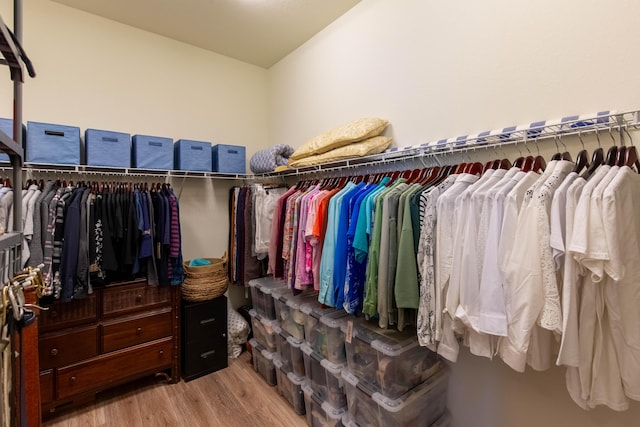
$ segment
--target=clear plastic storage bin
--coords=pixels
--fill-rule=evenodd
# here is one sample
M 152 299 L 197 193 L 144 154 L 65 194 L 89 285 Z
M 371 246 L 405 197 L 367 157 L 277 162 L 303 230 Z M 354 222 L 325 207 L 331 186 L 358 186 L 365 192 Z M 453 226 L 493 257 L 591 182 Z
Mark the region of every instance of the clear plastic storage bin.
M 253 337 L 270 352 L 277 352 L 276 341 L 276 335 L 274 327 L 278 325 L 276 320 L 267 319 L 258 314 L 255 310 L 251 309 L 249 312 L 252 322 Z
M 302 304 L 301 310 L 306 314 L 306 319 L 304 327 L 305 333 L 305 339 L 315 352 L 319 353 L 325 358 L 334 363 L 344 363 L 346 359 L 344 340 L 344 333 L 340 326 L 350 317 L 344 310 L 332 308 L 323 308 L 318 303 Z
M 273 360 L 276 353 L 267 351 L 259 342 L 253 338 L 249 341 L 252 349 L 252 357 L 254 370 L 259 373 L 268 385 L 273 386 L 277 385 L 276 369 Z
M 419 345 L 414 330 L 402 332 L 390 329 L 381 329 L 361 319 L 354 320 L 350 319 L 341 326 L 345 336 L 345 344 L 347 361 L 350 372 L 360 379 L 368 383 L 373 389 L 392 399 L 400 396 L 420 384 L 441 367 L 438 356 L 426 348 Z
M 433 375 L 423 383 L 396 399 L 390 399 L 375 391 L 368 385 L 346 370 L 341 371 L 345 383 L 348 405 L 349 420 L 359 426 L 384 427 L 388 426 L 403 427 L 429 427 L 445 414 L 447 397 L 448 377 L 447 372 L 443 369 Z
M 303 388 L 305 403 L 307 422 L 310 427 L 342 427 L 342 418 L 345 413 L 345 408 L 336 408 L 330 405 L 327 401 L 322 399 L 307 383 Z
M 276 371 L 278 392 L 291 404 L 297 414 L 301 415 L 305 414 L 305 405 L 303 392 L 302 388 L 306 380 L 304 376 L 297 376 L 292 372 L 286 370 L 280 358 L 276 355 L 274 358 L 274 364 Z
M 301 346 L 305 341 L 295 339 L 287 332 L 283 330 L 277 325 L 273 327 L 276 333 L 276 342 L 277 352 L 284 364 L 287 370 L 293 371 L 297 376 L 305 376 L 305 368 Z
M 275 279 L 271 277 L 266 277 L 255 279 L 249 281 L 249 285 L 251 290 L 251 294 L 253 309 L 262 316 L 268 319 L 276 319 L 275 305 L 272 293 L 273 289 L 287 289 L 285 282 L 281 279 Z
M 280 326 L 295 338 L 301 340 L 305 339 L 304 332 L 304 327 L 306 316 L 300 309 L 302 304 L 317 301 L 318 294 L 305 292 L 301 294 L 294 296 L 289 289 L 273 291 L 275 302 L 276 316 L 279 321 Z
M 330 405 L 336 408 L 341 408 L 347 406 L 347 399 L 345 393 L 344 382 L 341 376 L 342 369 L 346 368 L 346 364 L 337 365 L 331 362 L 327 359 L 322 358 L 319 354 L 314 352 L 308 344 L 304 343 L 301 347 L 304 358 L 305 369 L 310 386 L 322 399 L 327 401 Z

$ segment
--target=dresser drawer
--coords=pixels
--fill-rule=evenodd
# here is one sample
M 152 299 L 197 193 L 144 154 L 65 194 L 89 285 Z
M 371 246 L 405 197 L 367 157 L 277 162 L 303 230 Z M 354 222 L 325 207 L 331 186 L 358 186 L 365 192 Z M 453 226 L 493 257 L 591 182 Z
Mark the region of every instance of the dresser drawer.
M 97 319 L 97 295 L 94 293 L 83 299 L 74 300 L 70 302 L 57 302 L 51 305 L 48 310 L 41 310 L 38 315 L 39 323 L 39 329 L 44 332 L 48 330 L 57 329 L 93 322 Z
M 227 316 L 226 297 L 221 297 L 214 300 L 191 304 L 185 304 L 183 308 L 184 336 L 185 342 L 202 341 L 208 340 L 217 335 L 226 334 L 227 326 Z
M 105 353 L 165 337 L 172 335 L 172 323 L 171 308 L 151 312 L 133 316 L 129 316 L 121 319 L 105 322 L 101 325 L 102 333 L 102 352 Z
M 45 404 L 50 402 L 53 401 L 54 386 L 53 379 L 53 370 L 48 370 L 46 371 L 40 372 L 40 381 L 41 403 Z
M 183 372 L 183 376 L 187 381 L 203 375 L 212 372 L 225 368 L 227 365 L 227 340 L 225 336 L 219 335 L 217 336 L 212 336 L 209 341 L 201 341 L 188 343 L 184 349 Z
M 95 391 L 107 388 L 119 382 L 145 374 L 150 374 L 162 369 L 171 367 L 172 361 L 173 339 L 167 338 L 94 358 L 88 361 L 58 369 L 57 374 L 57 399 L 64 399 L 84 392 Z
M 114 287 L 112 288 L 105 288 L 103 292 L 103 316 L 105 317 L 117 315 L 155 306 L 164 306 L 169 304 L 171 299 L 171 295 L 169 287 L 156 287 L 148 286 L 145 281 L 134 284 Z
M 48 369 L 66 365 L 71 363 L 98 355 L 98 346 L 97 327 L 94 325 L 86 327 L 80 327 L 42 335 L 39 340 L 39 357 L 40 369 Z

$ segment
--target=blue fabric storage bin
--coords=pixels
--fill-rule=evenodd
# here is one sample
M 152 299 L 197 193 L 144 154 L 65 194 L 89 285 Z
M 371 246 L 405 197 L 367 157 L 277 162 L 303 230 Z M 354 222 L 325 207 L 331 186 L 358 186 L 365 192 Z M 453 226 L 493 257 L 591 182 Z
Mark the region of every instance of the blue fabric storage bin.
M 198 171 L 211 172 L 212 168 L 211 146 L 210 142 L 197 141 L 181 139 L 174 144 L 174 153 L 175 169 L 189 171 Z
M 80 128 L 78 127 L 27 121 L 28 132 L 26 143 L 26 162 L 52 164 L 69 164 L 76 165 L 80 164 Z
M 212 146 L 212 172 L 229 173 L 237 173 L 242 174 L 246 173 L 246 160 L 245 155 L 246 149 L 242 146 L 220 144 Z
M 92 166 L 120 167 L 125 168 L 131 167 L 131 141 L 130 134 L 103 130 L 89 129 L 85 129 L 85 136 L 86 164 Z
M 144 135 L 134 135 L 132 138 L 132 164 L 134 168 L 152 169 L 169 170 L 173 169 L 173 139 L 167 138 Z
M 0 130 L 8 136 L 13 139 L 13 119 L 0 118 Z M 10 160 L 8 154 L 0 152 L 0 162 L 9 162 Z M 22 128 L 22 139 L 23 145 L 26 140 L 26 127 L 23 123 Z

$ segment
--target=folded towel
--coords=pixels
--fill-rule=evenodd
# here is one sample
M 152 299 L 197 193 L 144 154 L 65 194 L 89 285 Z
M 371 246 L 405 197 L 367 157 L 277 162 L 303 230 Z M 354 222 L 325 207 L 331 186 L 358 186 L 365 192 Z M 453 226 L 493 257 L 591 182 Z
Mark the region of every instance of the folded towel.
M 274 146 L 257 152 L 250 158 L 250 168 L 253 173 L 267 173 L 272 172 L 279 166 L 287 165 L 289 156 L 295 151 L 291 146 L 284 144 L 278 144 Z
M 210 265 L 211 263 L 209 260 L 201 258 L 195 258 L 190 261 L 189 263 L 189 267 Z

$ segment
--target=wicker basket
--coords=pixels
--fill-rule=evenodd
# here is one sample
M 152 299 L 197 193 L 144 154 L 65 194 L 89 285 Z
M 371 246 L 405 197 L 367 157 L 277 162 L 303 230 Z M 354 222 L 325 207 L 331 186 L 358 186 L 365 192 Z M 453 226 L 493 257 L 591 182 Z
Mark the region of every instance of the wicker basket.
M 224 294 L 228 287 L 227 268 L 227 256 L 225 252 L 222 258 L 206 258 L 212 264 L 200 266 L 189 266 L 189 260 L 183 263 L 185 274 L 185 279 L 181 288 L 182 298 L 188 301 L 195 302 L 208 300 L 216 298 Z

